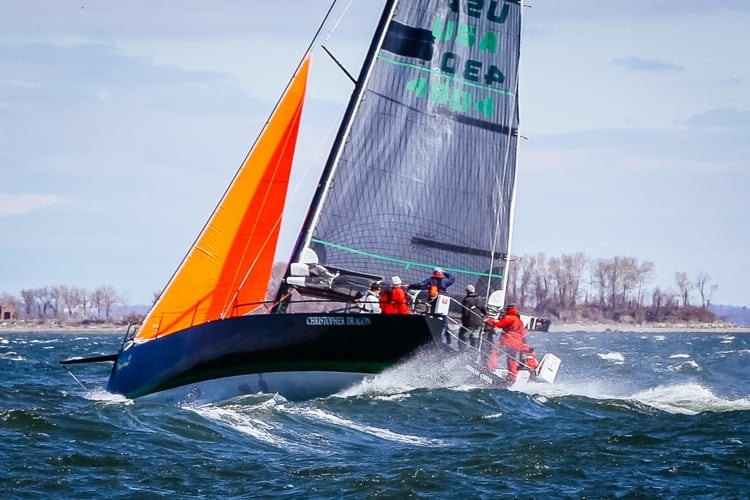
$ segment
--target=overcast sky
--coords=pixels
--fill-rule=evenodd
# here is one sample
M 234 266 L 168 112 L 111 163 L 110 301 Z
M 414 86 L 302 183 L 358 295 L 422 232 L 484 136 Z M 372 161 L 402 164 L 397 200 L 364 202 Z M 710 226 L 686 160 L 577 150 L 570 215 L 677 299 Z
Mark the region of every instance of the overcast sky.
M 149 303 L 170 277 L 244 157 L 321 20 L 329 1 L 169 0 L 0 0 L 0 294 L 49 285 L 114 286 L 130 304 Z M 716 304 L 750 305 L 750 228 L 747 219 L 750 146 L 750 0 L 701 0 L 535 0 L 524 12 L 521 88 L 521 150 L 513 253 L 557 256 L 580 251 L 592 258 L 626 256 L 655 263 L 656 275 L 651 285 L 674 289 L 674 272 L 686 272 L 691 280 L 704 271 L 719 288 L 711 299 Z M 313 75 L 297 162 L 303 171 L 296 174 L 279 257 L 288 255 L 326 148 L 338 116 L 325 112 L 341 109 L 352 87 L 324 56 L 313 61 Z M 327 45 L 354 75 L 379 13 L 380 1 L 356 0 L 348 19 Z

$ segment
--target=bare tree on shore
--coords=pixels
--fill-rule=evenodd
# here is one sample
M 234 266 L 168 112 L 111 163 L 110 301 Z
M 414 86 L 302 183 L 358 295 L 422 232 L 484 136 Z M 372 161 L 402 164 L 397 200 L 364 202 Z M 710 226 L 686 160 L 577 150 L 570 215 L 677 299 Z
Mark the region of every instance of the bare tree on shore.
M 23 305 L 23 317 L 27 319 L 38 319 L 42 320 L 49 319 L 91 319 L 92 307 L 96 314 L 95 318 L 111 320 L 112 306 L 123 301 L 120 295 L 112 286 L 100 286 L 90 294 L 85 288 L 65 285 L 49 286 L 33 289 L 24 289 L 20 291 L 21 300 L 16 302 Z
M 689 295 L 692 284 L 687 277 L 687 273 L 683 272 L 675 272 L 675 282 L 679 290 L 682 301 L 683 306 L 689 306 Z
M 106 320 L 111 320 L 111 311 L 112 305 L 120 301 L 121 300 L 118 294 L 114 288 L 109 286 L 100 286 L 92 293 L 92 306 L 96 308 L 98 316 L 101 317 L 102 311 L 104 312 L 104 316 Z
M 719 286 L 712 283 L 708 274 L 701 272 L 692 283 L 684 272 L 674 273 L 678 291 L 658 286 L 648 289 L 656 270 L 653 263 L 626 256 L 592 259 L 579 252 L 548 258 L 543 253 L 519 256 L 509 263 L 506 301 L 517 303 L 521 308 L 554 318 L 566 319 L 584 315 L 598 319 L 630 317 L 636 321 L 658 321 L 674 316 L 678 310 L 685 316 L 685 309 L 690 308 L 690 292 L 697 292 L 702 303 L 703 318 L 710 318 L 708 308 L 712 294 Z M 101 286 L 90 292 L 83 288 L 65 285 L 20 290 L 19 310 L 22 304 L 25 319 L 36 319 L 72 317 L 86 319 L 92 318 L 112 320 L 112 306 L 124 300 L 113 286 Z M 278 262 L 274 272 L 280 273 L 286 266 Z M 268 290 L 275 290 L 277 278 L 272 278 Z
M 695 279 L 695 286 L 701 298 L 701 307 L 706 309 L 710 303 L 711 296 L 718 290 L 718 285 L 714 284 L 710 284 L 711 279 L 709 275 L 704 272 L 700 272 Z

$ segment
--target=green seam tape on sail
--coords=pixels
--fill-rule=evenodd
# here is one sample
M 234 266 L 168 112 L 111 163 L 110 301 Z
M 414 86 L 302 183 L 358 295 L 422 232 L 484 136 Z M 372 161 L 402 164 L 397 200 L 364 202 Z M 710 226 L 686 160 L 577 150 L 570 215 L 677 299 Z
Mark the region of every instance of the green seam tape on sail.
M 515 96 L 514 92 L 501 89 L 496 89 L 485 85 L 474 83 L 464 79 L 446 74 L 440 71 L 418 65 L 395 60 L 379 54 L 378 59 L 391 64 L 408 67 L 442 78 L 460 83 L 464 85 L 508 96 Z
M 407 269 L 411 267 L 419 267 L 432 269 L 435 264 L 428 264 L 412 261 L 403 260 L 375 254 L 321 240 L 313 237 L 311 241 L 318 244 L 355 254 L 365 256 L 374 259 L 403 265 Z M 456 268 L 444 267 L 445 270 L 460 274 L 479 276 L 502 279 L 503 275 Z

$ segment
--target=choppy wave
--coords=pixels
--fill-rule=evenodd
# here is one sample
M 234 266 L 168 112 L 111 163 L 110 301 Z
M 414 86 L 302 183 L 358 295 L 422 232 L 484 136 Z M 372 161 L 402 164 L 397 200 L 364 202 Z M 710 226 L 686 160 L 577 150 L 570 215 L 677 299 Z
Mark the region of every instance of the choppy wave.
M 269 410 L 278 406 L 275 397 L 268 397 L 259 402 L 253 402 L 249 405 L 249 400 L 245 397 L 242 404 L 238 403 L 227 405 L 210 405 L 186 408 L 206 418 L 220 423 L 229 427 L 234 430 L 252 437 L 258 441 L 275 447 L 286 448 L 297 446 L 296 442 L 290 441 L 279 435 L 278 430 L 280 423 L 269 417 Z
M 670 334 L 664 337 L 611 333 L 532 334 L 530 340 L 539 353 L 553 352 L 563 360 L 556 384 L 531 383 L 508 390 L 474 385 L 461 357 L 435 359 L 424 354 L 329 398 L 297 403 L 272 395 L 250 395 L 219 404 L 192 406 L 128 400 L 105 390 L 109 365 L 75 366 L 82 388 L 57 363 L 63 358 L 113 352 L 121 340 L 110 336 L 3 336 L 0 340 L 0 439 L 2 443 L 0 487 L 20 497 L 40 497 L 159 496 L 298 497 L 523 497 L 644 497 L 740 498 L 746 496 L 750 426 L 750 372 L 747 368 L 750 335 Z
M 615 362 L 616 363 L 624 363 L 625 359 L 624 354 L 617 352 L 610 352 L 606 353 L 601 353 L 597 355 L 602 359 Z
M 667 369 L 674 372 L 686 373 L 686 374 L 702 372 L 702 368 L 695 360 L 689 360 L 684 362 L 673 364 L 668 366 Z
M 26 358 L 18 354 L 18 352 L 14 351 L 9 351 L 4 353 L 0 353 L 0 359 L 3 359 L 13 361 L 24 361 L 27 359 Z
M 714 412 L 745 411 L 750 410 L 750 398 L 728 399 L 716 396 L 709 390 L 697 384 L 690 383 L 667 386 L 659 386 L 642 391 L 633 395 L 632 399 L 643 403 L 658 409 L 672 413 L 687 414 L 696 414 L 704 412 Z

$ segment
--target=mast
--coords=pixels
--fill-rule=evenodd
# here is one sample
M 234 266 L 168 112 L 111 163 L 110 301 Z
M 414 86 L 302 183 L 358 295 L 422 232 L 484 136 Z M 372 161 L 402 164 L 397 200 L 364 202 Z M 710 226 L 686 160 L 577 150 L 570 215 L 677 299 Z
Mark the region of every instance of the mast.
M 519 138 L 516 142 L 516 166 L 514 166 L 513 185 L 511 192 L 511 199 L 509 209 L 509 217 L 508 238 L 507 251 L 504 257 L 504 264 L 501 290 L 502 304 L 505 304 L 505 301 L 507 293 L 507 288 L 509 269 L 511 261 L 511 246 L 513 233 L 515 212 L 517 181 L 517 175 L 516 171 L 518 162 L 518 146 L 520 139 L 520 135 Z
M 515 164 L 513 168 L 513 179 L 511 193 L 511 198 L 509 208 L 509 222 L 507 248 L 504 259 L 504 264 L 501 289 L 502 304 L 504 305 L 506 300 L 509 269 L 511 261 L 511 248 L 514 225 L 516 199 L 518 154 L 521 137 L 520 132 L 520 119 L 519 117 L 518 126 L 515 131 L 517 138 L 515 142 Z M 524 1 L 520 0 L 519 14 L 520 18 L 519 41 L 519 76 L 516 81 L 514 114 L 520 117 L 519 104 L 518 89 L 520 85 L 519 81 L 520 75 L 520 41 L 523 24 L 523 15 Z M 511 134 L 513 132 L 511 127 Z
M 348 105 L 314 194 L 309 208 L 287 264 L 287 268 L 285 272 L 275 298 L 277 305 L 276 312 L 283 312 L 285 305 L 280 301 L 290 288 L 284 281 L 288 273 L 290 264 L 298 260 L 304 248 L 309 246 L 314 228 L 319 218 L 322 206 L 332 181 L 333 176 L 337 168 L 346 138 L 349 134 L 352 124 L 372 71 L 378 51 L 382 45 L 389 24 L 393 16 L 398 0 L 387 0 L 385 4 L 377 27 L 375 31 L 353 92 Z

